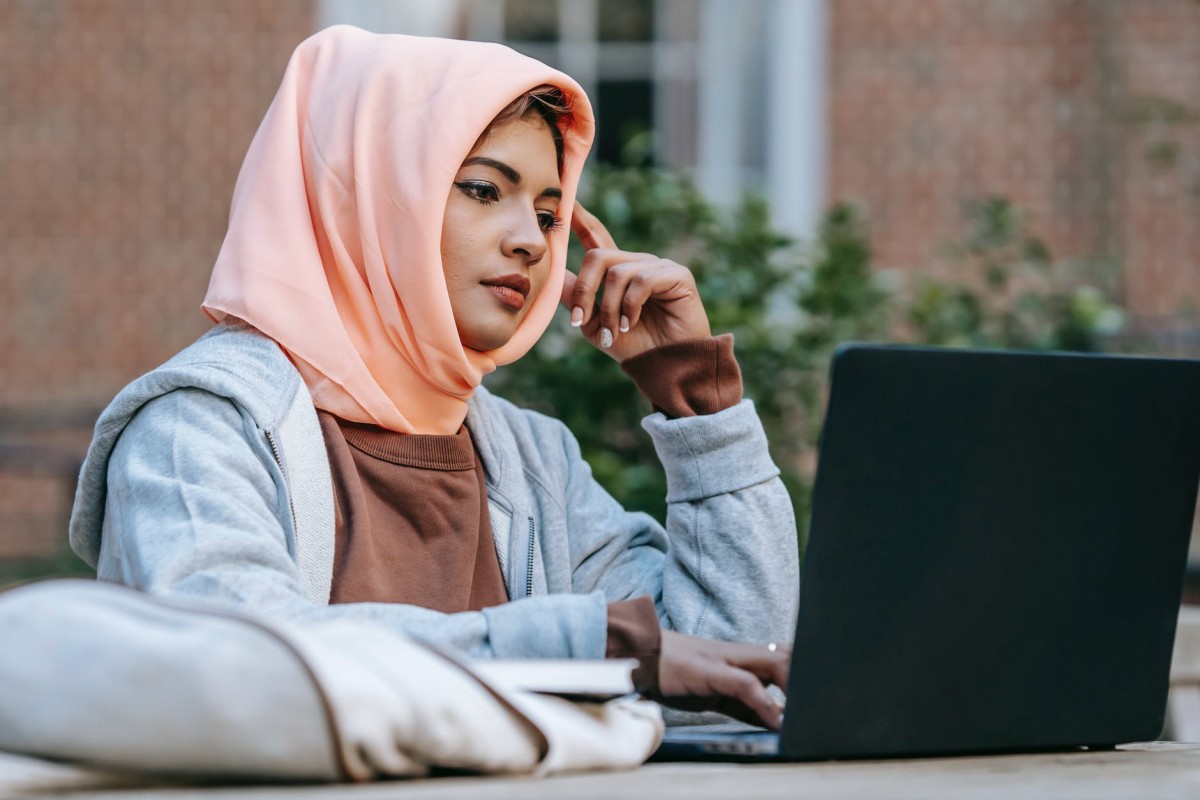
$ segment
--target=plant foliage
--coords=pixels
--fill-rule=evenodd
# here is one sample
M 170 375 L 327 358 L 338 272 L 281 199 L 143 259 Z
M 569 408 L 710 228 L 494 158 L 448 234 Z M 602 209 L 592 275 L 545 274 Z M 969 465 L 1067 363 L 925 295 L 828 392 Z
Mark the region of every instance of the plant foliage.
M 806 520 L 830 358 L 838 344 L 850 340 L 902 340 L 939 345 L 1097 350 L 1103 334 L 1119 327 L 1122 316 L 1102 290 L 1080 280 L 1077 268 L 1053 263 L 1044 244 L 1030 234 L 1022 214 L 1004 199 L 989 199 L 969 209 L 967 235 L 947 249 L 963 281 L 949 282 L 926 277 L 902 287 L 873 267 L 869 233 L 861 213 L 851 205 L 837 205 L 826 214 L 815 242 L 804 245 L 774 231 L 766 202 L 748 195 L 734 209 L 718 210 L 683 175 L 655 169 L 601 166 L 593 169 L 580 200 L 603 220 L 622 249 L 655 253 L 691 267 L 715 332 L 733 332 L 747 398 L 754 399 L 803 528 Z M 562 309 L 532 353 L 488 378 L 489 387 L 512 400 L 561 419 L 573 431 L 597 479 L 626 507 L 648 511 L 661 519 L 665 511 L 665 477 L 640 421 L 651 409 L 615 362 L 585 342 Z M 583 256 L 574 241 L 568 263 L 575 269 Z

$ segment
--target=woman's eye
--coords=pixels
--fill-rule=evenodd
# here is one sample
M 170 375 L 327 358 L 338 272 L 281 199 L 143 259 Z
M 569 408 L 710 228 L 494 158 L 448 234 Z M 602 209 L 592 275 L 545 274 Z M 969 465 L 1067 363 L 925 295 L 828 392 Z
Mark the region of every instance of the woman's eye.
M 458 189 L 468 196 L 486 205 L 496 202 L 499 198 L 498 191 L 494 185 L 485 182 L 463 181 L 455 184 Z
M 539 212 L 538 215 L 539 226 L 543 232 L 548 233 L 561 227 L 562 223 L 562 219 L 551 212 Z

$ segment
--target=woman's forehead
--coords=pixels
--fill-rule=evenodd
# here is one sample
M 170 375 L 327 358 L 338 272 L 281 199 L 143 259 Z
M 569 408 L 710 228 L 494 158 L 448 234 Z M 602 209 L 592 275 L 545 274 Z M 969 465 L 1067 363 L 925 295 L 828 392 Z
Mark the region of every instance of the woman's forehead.
M 468 155 L 468 159 L 482 156 L 504 162 L 518 171 L 521 176 L 544 186 L 559 187 L 559 180 L 555 144 L 547 122 L 535 115 L 489 128 Z

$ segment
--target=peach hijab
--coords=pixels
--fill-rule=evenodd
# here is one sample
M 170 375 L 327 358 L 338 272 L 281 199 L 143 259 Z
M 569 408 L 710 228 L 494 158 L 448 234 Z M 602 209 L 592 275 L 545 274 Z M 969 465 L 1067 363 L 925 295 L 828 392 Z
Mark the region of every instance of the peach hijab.
M 548 326 L 557 305 L 564 274 L 569 227 L 565 224 L 551 234 L 547 283 L 508 343 L 487 353 L 467 349 L 460 343 L 444 278 L 440 247 L 444 209 L 456 172 L 492 118 L 518 95 L 542 83 L 560 87 L 573 101 L 573 122 L 564 135 L 561 216 L 568 220 L 593 134 L 592 111 L 583 90 L 569 77 L 502 45 L 368 32 L 348 26 L 334 26 L 300 43 L 289 61 L 281 85 L 250 146 L 235 187 L 228 232 L 217 259 L 202 307 L 215 322 L 230 316 L 243 319 L 276 341 L 299 369 L 317 407 L 344 419 L 406 433 L 454 434 L 466 417 L 466 402 L 485 374 L 526 354 Z

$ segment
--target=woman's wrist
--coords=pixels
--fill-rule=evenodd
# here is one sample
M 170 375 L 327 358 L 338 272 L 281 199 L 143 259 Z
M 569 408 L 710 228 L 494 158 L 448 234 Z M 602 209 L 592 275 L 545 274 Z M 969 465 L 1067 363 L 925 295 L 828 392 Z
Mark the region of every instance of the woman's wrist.
M 650 597 L 642 596 L 631 600 L 614 602 L 608 605 L 608 625 L 606 658 L 636 658 L 640 664 L 634 672 L 635 687 L 641 692 L 656 692 L 658 688 L 658 666 L 661 649 L 662 635 L 655 606 Z
M 741 375 L 734 353 L 732 333 L 718 336 L 685 340 L 650 349 L 621 363 L 622 370 L 632 378 L 640 391 L 651 403 L 655 410 L 671 418 L 698 416 L 716 413 L 736 405 L 742 400 L 743 390 Z

